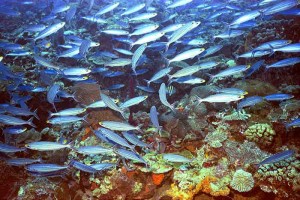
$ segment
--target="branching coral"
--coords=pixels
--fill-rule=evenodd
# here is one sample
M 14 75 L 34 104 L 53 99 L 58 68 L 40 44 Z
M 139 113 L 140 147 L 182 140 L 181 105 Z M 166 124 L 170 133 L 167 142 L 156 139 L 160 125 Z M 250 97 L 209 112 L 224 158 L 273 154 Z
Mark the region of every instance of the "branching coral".
M 244 134 L 246 136 L 247 140 L 252 141 L 265 147 L 271 145 L 275 135 L 276 134 L 272 127 L 268 124 L 255 124 L 247 128 Z

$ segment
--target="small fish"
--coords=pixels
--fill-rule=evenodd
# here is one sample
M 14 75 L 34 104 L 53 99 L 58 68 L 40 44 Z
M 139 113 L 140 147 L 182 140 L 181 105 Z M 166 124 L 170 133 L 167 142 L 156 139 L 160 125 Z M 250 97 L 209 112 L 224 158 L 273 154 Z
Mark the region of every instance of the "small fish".
M 248 97 L 240 101 L 237 106 L 237 109 L 240 110 L 246 107 L 253 106 L 263 101 L 263 98 L 259 96 L 250 96 L 252 97 Z
M 107 67 L 105 66 L 114 67 L 122 67 L 132 64 L 132 60 L 127 58 L 119 58 L 115 59 L 111 61 L 105 63 L 104 66 Z
M 183 52 L 177 55 L 173 58 L 169 60 L 166 61 L 168 61 L 168 65 L 172 62 L 180 61 L 188 59 L 193 58 L 198 55 L 202 53 L 205 49 L 203 48 L 194 48 L 196 49 L 191 49 Z
M 148 148 L 149 146 L 150 145 L 140 140 L 133 132 L 129 131 L 127 132 L 122 132 L 123 136 L 132 144 L 135 146 L 138 146 L 144 148 Z
M 62 74 L 66 76 L 76 76 L 89 74 L 91 71 L 91 70 L 84 68 L 70 68 L 62 70 Z
M 27 121 L 26 121 L 22 119 L 7 115 L 0 114 L 0 123 L 8 125 L 24 125 L 26 124 L 36 128 L 36 126 L 32 123 L 33 117 L 31 118 Z
M 264 97 L 265 100 L 270 101 L 281 101 L 290 99 L 294 97 L 293 95 L 280 93 L 275 93 L 277 94 L 271 94 Z
M 34 41 L 39 40 L 37 39 L 42 39 L 48 36 L 53 34 L 54 33 L 55 33 L 60 29 L 64 27 L 65 23 L 66 22 L 60 22 L 55 24 L 54 24 L 46 28 L 37 35 L 34 39 Z
M 56 84 L 53 84 L 49 89 L 47 93 L 47 101 L 51 104 L 52 104 L 55 110 L 56 110 L 56 108 L 54 104 L 54 99 L 55 99 L 58 92 L 60 88 L 60 85 Z
M 286 1 L 282 1 L 270 6 L 266 8 L 262 11 L 264 15 L 272 15 L 289 9 L 295 7 L 299 4 L 299 1 L 297 0 L 284 0 Z
M 118 90 L 124 87 L 126 85 L 124 84 L 114 84 L 106 88 L 106 90 Z
M 273 155 L 265 159 L 258 164 L 258 166 L 261 166 L 262 165 L 275 163 L 289 158 L 293 156 L 295 152 L 292 150 L 286 150 L 281 152 L 280 152 Z
M 159 90 L 159 98 L 162 104 L 163 104 L 169 108 L 173 111 L 175 110 L 174 106 L 170 104 L 167 100 L 167 98 L 166 93 L 167 95 L 166 87 L 165 83 L 162 83 Z
M 273 49 L 273 52 L 277 52 L 278 50 L 278 52 L 293 53 L 299 53 L 300 51 L 300 43 L 292 43 L 294 44 L 290 44 L 279 48 Z
M 118 131 L 128 131 L 135 130 L 141 132 L 143 131 L 140 129 L 141 125 L 137 126 L 136 127 L 124 122 L 110 121 L 102 121 L 98 123 L 100 124 L 99 125 L 111 130 Z
M 86 110 L 86 108 L 69 108 L 67 109 L 66 109 L 59 111 L 55 113 L 53 113 L 49 111 L 49 117 L 56 116 L 63 116 L 78 115 L 84 113 Z
M 118 7 L 120 3 L 118 2 L 114 2 L 116 3 L 109 4 L 100 9 L 95 15 L 97 16 L 98 15 L 102 15 L 111 11 Z
M 14 126 L 12 127 L 8 127 L 4 129 L 3 128 L 3 133 L 6 134 L 14 134 L 12 135 L 17 134 L 15 135 L 23 133 L 28 129 L 26 127 L 20 126 Z
M 135 75 L 136 73 L 136 69 L 138 61 L 142 55 L 145 50 L 147 46 L 147 44 L 144 44 L 142 45 L 138 48 L 137 49 L 134 53 L 132 57 L 132 66 L 131 68 Z
M 134 21 L 146 20 L 154 17 L 157 16 L 157 13 L 153 12 L 155 13 L 141 13 L 141 14 L 134 16 L 136 17 L 129 18 L 129 22 Z
M 198 101 L 199 103 L 203 102 L 218 103 L 228 103 L 233 101 L 237 101 L 245 97 L 242 95 L 233 94 L 219 93 L 221 94 L 217 94 L 211 95 L 205 98 L 202 98 L 198 97 Z
M 106 154 L 112 153 L 114 151 L 111 149 L 105 148 L 101 146 L 83 146 L 78 148 L 77 147 L 76 151 L 81 154 L 91 155 Z
M 223 48 L 223 45 L 218 45 L 210 47 L 209 48 L 202 52 L 199 56 L 201 58 L 208 57 L 206 56 L 212 55 L 217 52 Z
M 181 77 L 173 79 L 170 80 L 169 83 L 170 84 L 174 82 L 176 82 L 180 84 L 188 84 L 192 85 L 204 83 L 205 81 L 204 79 L 192 76 L 184 76 L 182 77 Z
M 129 32 L 124 30 L 118 29 L 108 29 L 106 30 L 100 31 L 108 35 L 115 35 L 120 36 L 125 35 L 129 35 Z
M 144 3 L 140 4 L 138 4 L 130 8 L 129 8 L 121 14 L 121 16 L 128 15 L 132 14 L 133 13 L 137 12 L 145 7 L 147 5 Z
M 25 145 L 25 147 L 32 150 L 43 151 L 47 151 L 58 150 L 66 148 L 72 148 L 71 144 L 62 144 L 57 142 L 43 141 L 39 141 L 35 142 L 32 142 Z
M 23 158 L 11 158 L 7 160 L 6 159 L 6 163 L 9 165 L 14 166 L 22 166 L 31 164 L 39 162 L 43 162 L 42 161 L 41 159 L 37 159 Z
M 143 164 L 147 165 L 147 162 L 139 155 L 131 151 L 120 148 L 117 148 L 115 151 L 115 153 L 122 157 L 126 159 L 129 159 L 139 163 L 145 163 Z
M 0 144 L 0 152 L 5 153 L 12 153 L 21 152 L 27 150 L 24 148 L 20 148 L 13 146 L 1 143 Z
M 102 93 L 101 92 L 100 96 L 103 101 L 109 108 L 118 112 L 125 118 L 125 116 L 124 109 L 120 108 L 115 102 L 115 101 L 108 96 Z
M 138 104 L 144 101 L 149 97 L 147 96 L 137 96 L 139 97 L 135 97 L 130 99 L 126 101 L 120 105 L 120 108 L 127 108 Z
M 220 72 L 214 75 L 210 75 L 211 80 L 217 77 L 225 77 L 233 75 L 239 73 L 246 71 L 250 66 L 251 65 L 239 65 L 237 66 L 231 67 Z
M 51 63 L 51 62 L 44 58 L 36 55 L 35 54 L 34 58 L 36 62 L 37 63 L 41 65 L 50 69 L 60 70 L 60 67 Z
M 239 24 L 252 20 L 261 15 L 261 12 L 258 10 L 255 10 L 247 12 L 240 16 L 236 19 L 231 22 L 229 26 L 233 26 Z
M 173 68 L 168 67 L 170 68 L 165 68 L 159 71 L 152 76 L 150 80 L 146 80 L 148 88 L 150 85 L 150 83 L 155 81 L 163 77 L 169 73 L 172 69 Z
M 162 128 L 159 124 L 158 118 L 158 114 L 157 110 L 155 106 L 152 106 L 150 110 L 150 119 L 152 123 L 159 133 L 160 131 L 161 133 Z
M 137 85 L 136 88 L 137 88 L 143 91 L 150 93 L 154 93 L 155 91 L 152 87 L 146 86 Z
M 48 164 L 41 163 L 37 164 L 31 164 L 26 166 L 25 169 L 30 172 L 41 173 L 56 172 L 67 169 L 70 166 L 65 166 L 54 164 Z
M 130 148 L 130 149 L 134 150 L 134 146 L 130 145 L 127 141 L 116 133 L 108 129 L 104 128 L 100 128 L 99 130 L 101 134 L 102 134 L 108 139 L 119 145 Z
M 273 68 L 278 68 L 290 66 L 293 66 L 299 63 L 300 63 L 300 57 L 291 57 L 293 58 L 289 58 L 281 60 L 269 65 L 266 65 L 266 69 Z
M 246 76 L 245 74 L 244 79 L 249 77 L 254 73 L 259 70 L 262 65 L 264 64 L 265 60 L 260 60 L 258 61 L 252 65 L 251 66 L 246 72 Z
M 217 89 L 217 92 L 220 93 L 234 94 L 241 95 L 246 95 L 249 93 L 241 89 L 237 88 L 220 88 L 222 89 Z
M 192 162 L 192 160 L 178 154 L 168 153 L 167 154 L 163 154 L 163 159 L 170 162 L 179 163 L 188 163 Z
M 177 0 L 175 1 L 169 5 L 168 4 L 167 9 L 171 8 L 175 8 L 181 6 L 183 6 L 193 1 L 194 0 Z
M 56 125 L 57 124 L 73 123 L 81 121 L 85 121 L 86 123 L 86 119 L 88 114 L 87 115 L 82 117 L 72 116 L 61 116 L 52 118 L 47 120 L 47 123 Z
M 300 118 L 296 118 L 298 119 L 293 120 L 290 122 L 286 124 L 285 125 L 286 129 L 289 129 L 291 127 L 295 128 L 296 127 L 300 127 Z
M 99 163 L 95 164 L 89 165 L 98 171 L 106 170 L 116 166 L 116 164 L 114 163 Z

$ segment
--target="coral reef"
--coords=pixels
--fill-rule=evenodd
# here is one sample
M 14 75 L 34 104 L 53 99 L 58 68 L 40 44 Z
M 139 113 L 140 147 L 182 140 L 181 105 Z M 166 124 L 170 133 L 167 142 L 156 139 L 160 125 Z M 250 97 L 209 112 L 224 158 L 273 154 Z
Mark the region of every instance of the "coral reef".
M 252 141 L 264 147 L 269 147 L 272 143 L 276 134 L 272 127 L 268 124 L 255 124 L 251 126 L 244 132 L 244 134 L 247 140 Z
M 251 190 L 254 186 L 254 180 L 251 173 L 245 171 L 241 169 L 239 169 L 234 173 L 231 183 L 230 181 L 230 186 L 234 189 L 240 192 L 247 192 Z
M 262 190 L 266 192 L 272 192 L 286 198 L 294 195 L 295 192 L 299 191 L 300 181 L 300 155 L 294 155 L 294 156 L 284 160 L 277 162 L 263 165 L 259 166 L 256 175 L 255 173 L 255 178 L 259 181 L 259 185 Z
M 211 147 L 216 148 L 222 147 L 222 142 L 224 142 L 227 138 L 227 127 L 220 125 L 222 126 L 218 126 L 215 131 L 211 132 L 207 134 L 204 141 L 208 143 Z

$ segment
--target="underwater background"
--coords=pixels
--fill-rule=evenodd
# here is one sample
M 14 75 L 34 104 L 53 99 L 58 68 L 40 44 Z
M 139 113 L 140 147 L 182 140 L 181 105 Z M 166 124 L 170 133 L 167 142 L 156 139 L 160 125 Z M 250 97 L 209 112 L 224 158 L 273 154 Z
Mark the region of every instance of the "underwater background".
M 300 199 L 300 193 L 300 118 L 300 0 L 120 0 L 0 0 L 0 195 L 0 199 L 43 199 L 78 200 L 82 199 L 123 200 L 147 199 L 151 200 L 262 199 Z

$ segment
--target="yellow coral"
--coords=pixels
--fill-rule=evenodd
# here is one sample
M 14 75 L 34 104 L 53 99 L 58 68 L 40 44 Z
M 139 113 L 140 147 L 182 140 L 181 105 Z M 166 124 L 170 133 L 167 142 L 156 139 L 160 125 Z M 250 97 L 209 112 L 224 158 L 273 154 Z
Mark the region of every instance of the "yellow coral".
M 171 185 L 171 189 L 170 189 L 165 193 L 169 196 L 173 198 L 171 199 L 178 200 L 176 199 L 185 200 L 192 200 L 195 195 L 202 191 L 202 192 L 210 194 L 214 196 L 226 196 L 229 194 L 230 190 L 227 188 L 220 190 L 216 190 L 212 189 L 212 183 L 217 181 L 218 180 L 216 177 L 210 176 L 206 176 L 194 189 L 188 190 L 180 190 L 177 185 L 173 184 Z

